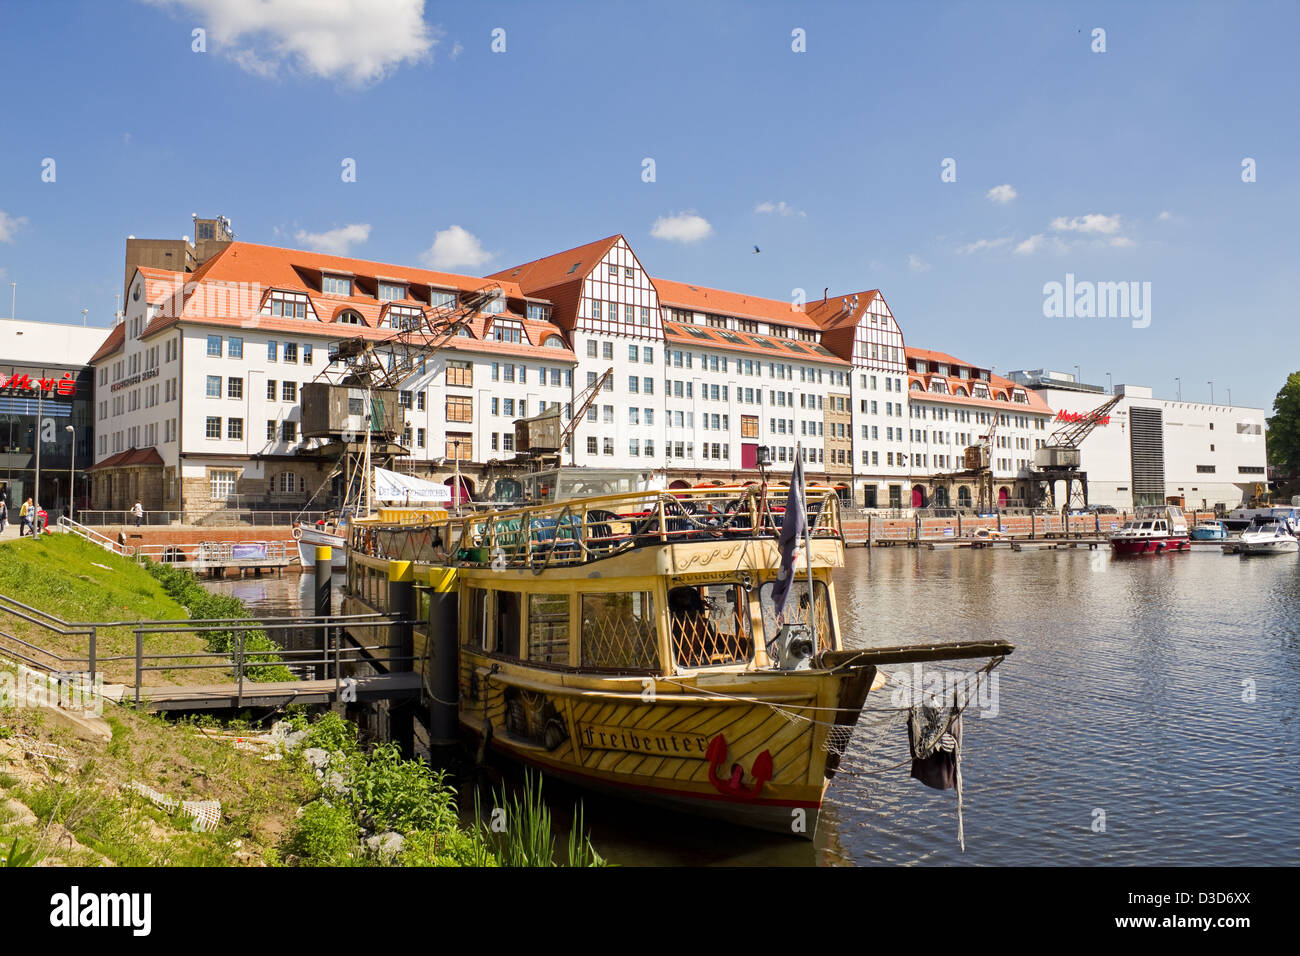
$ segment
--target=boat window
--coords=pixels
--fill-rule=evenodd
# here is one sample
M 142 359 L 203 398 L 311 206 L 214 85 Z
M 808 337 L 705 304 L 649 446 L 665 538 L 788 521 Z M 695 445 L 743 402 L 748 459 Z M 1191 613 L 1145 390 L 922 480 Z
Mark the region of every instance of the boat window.
M 495 616 L 496 625 L 495 644 L 495 651 L 514 657 L 520 657 L 521 607 L 520 593 L 497 590 L 495 594 L 496 611 Z
M 491 631 L 488 614 L 489 602 L 489 592 L 485 589 L 472 587 L 469 591 L 469 617 L 465 637 L 466 645 L 480 648 L 484 650 L 492 650 L 489 642 Z
M 1153 523 L 1149 521 L 1141 523 L 1140 527 L 1141 530 L 1151 530 Z
M 700 667 L 748 662 L 752 660 L 754 651 L 750 619 L 748 593 L 736 582 L 709 585 L 672 588 L 668 596 L 673 652 L 678 663 L 685 667 Z
M 641 670 L 657 669 L 658 657 L 652 595 L 648 592 L 622 592 L 615 593 L 583 594 L 581 600 L 582 625 L 581 638 L 581 662 L 583 667 Z
M 569 664 L 569 594 L 535 594 L 528 594 L 528 661 L 537 663 L 564 665 Z
M 783 611 L 783 623 L 808 626 L 812 618 L 809 613 L 809 595 L 808 582 L 806 576 L 793 581 Z M 830 649 L 835 647 L 827 588 L 824 582 L 815 580 L 815 618 L 819 649 Z M 761 586 L 759 593 L 766 640 L 769 644 L 776 639 L 780 626 L 776 617 L 773 595 L 776 581 L 768 581 Z

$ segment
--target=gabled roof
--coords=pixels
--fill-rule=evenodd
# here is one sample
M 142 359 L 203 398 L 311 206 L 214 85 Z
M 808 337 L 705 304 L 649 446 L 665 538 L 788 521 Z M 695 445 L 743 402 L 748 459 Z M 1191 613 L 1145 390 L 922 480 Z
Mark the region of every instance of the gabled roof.
M 970 389 L 975 383 L 985 381 L 977 378 L 962 379 L 952 370 L 946 375 L 941 375 L 931 370 L 923 374 L 908 370 L 909 396 L 913 381 L 920 385 L 925 398 L 937 401 L 954 401 L 965 404 L 998 409 L 1005 412 L 1009 407 L 1039 413 L 1052 413 L 1046 402 L 1035 392 L 1005 378 L 991 373 L 987 382 L 991 398 L 985 399 L 973 396 L 954 395 L 951 390 L 958 384 Z M 931 363 L 939 363 L 989 371 L 981 367 L 942 352 L 908 347 L 904 350 L 909 359 L 919 359 Z M 933 379 L 941 379 L 947 383 L 949 390 L 948 394 L 931 393 L 929 389 Z M 1012 397 L 1015 390 L 1026 394 L 1027 403 L 1016 403 Z M 995 398 L 998 393 L 1006 394 L 1006 401 Z
M 115 353 L 121 349 L 125 341 L 125 323 L 117 323 L 110 332 L 104 342 L 89 360 L 89 364 L 93 364 Z
M 529 294 L 545 289 L 581 280 L 601 261 L 617 241 L 622 238 L 621 233 L 494 273 L 490 278 L 513 282 Z
M 129 466 L 160 466 L 165 463 L 155 447 L 150 447 L 146 449 L 131 448 L 111 456 L 91 466 L 86 470 L 91 471 L 105 468 Z

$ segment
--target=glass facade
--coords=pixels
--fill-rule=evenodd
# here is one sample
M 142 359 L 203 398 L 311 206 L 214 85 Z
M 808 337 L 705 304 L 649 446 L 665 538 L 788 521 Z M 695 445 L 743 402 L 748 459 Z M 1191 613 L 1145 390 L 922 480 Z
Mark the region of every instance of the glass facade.
M 88 368 L 53 365 L 13 364 L 0 364 L 0 493 L 9 504 L 11 522 L 15 520 L 23 501 L 30 496 L 47 510 L 51 524 L 69 509 L 70 483 L 75 486 L 75 503 L 78 510 L 88 504 L 89 486 L 85 469 L 93 464 L 94 431 L 93 372 Z M 69 424 L 75 429 L 75 457 L 73 444 L 74 434 L 67 431 Z M 55 383 L 53 388 L 43 388 L 41 383 Z M 39 466 L 39 495 L 36 485 Z M 75 385 L 69 388 L 67 375 Z

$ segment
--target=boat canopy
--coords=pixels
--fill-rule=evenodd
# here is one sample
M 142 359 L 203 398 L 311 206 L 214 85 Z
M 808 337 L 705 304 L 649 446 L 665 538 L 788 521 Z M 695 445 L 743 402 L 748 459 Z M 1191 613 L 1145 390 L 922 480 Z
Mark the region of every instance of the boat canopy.
M 452 490 L 449 486 L 379 468 L 374 468 L 374 494 L 376 499 L 383 501 L 408 503 L 450 502 Z

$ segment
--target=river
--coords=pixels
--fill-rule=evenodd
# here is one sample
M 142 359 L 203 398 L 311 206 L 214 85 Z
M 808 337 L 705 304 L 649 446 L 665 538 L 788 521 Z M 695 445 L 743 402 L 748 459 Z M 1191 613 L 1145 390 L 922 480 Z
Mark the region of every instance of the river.
M 1103 551 L 938 551 L 896 549 L 851 549 L 836 581 L 846 645 L 863 646 L 1001 638 L 1017 645 L 965 717 L 962 756 L 965 852 L 959 846 L 955 793 L 928 789 L 908 776 L 906 728 L 885 689 L 872 695 L 839 775 L 832 781 L 815 841 L 804 843 L 652 811 L 622 801 L 583 796 L 585 822 L 599 851 L 616 862 L 632 865 L 678 864 L 1269 865 L 1300 864 L 1300 563 L 1295 555 L 1243 559 L 1210 549 L 1159 557 L 1116 559 Z M 291 613 L 311 606 L 311 576 L 288 576 L 217 583 L 261 610 Z M 560 821 L 580 793 L 546 783 L 549 800 Z

